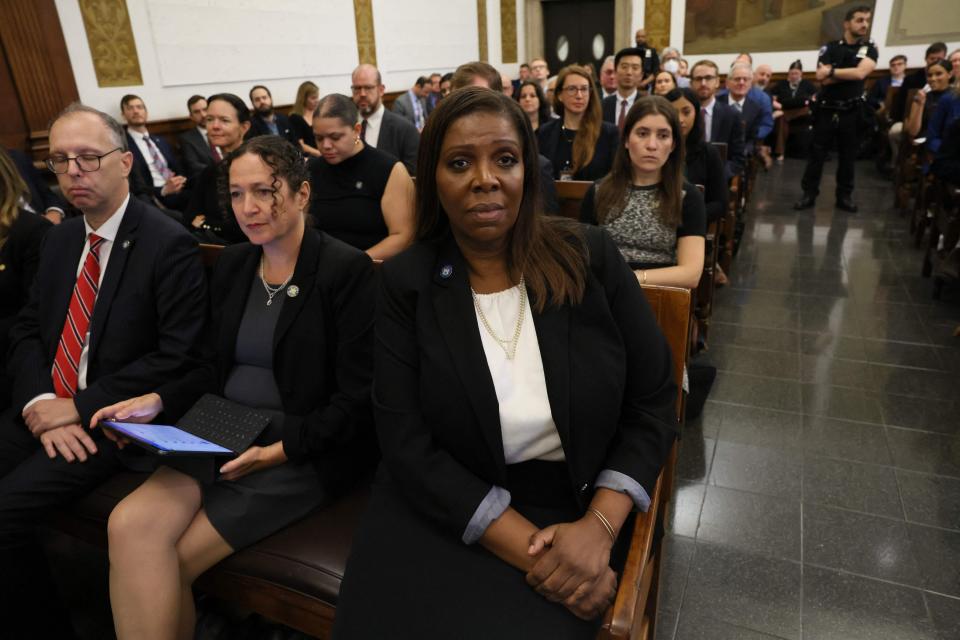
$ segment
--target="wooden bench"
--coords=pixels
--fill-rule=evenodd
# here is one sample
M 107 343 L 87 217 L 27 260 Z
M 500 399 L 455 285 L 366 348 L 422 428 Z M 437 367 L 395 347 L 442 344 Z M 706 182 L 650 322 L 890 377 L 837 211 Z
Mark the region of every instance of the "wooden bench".
M 220 562 L 197 580 L 196 589 L 304 633 L 321 638 L 329 637 L 353 535 L 368 501 L 369 487 L 363 484 L 344 498 Z M 677 449 L 674 445 L 651 497 L 651 510 L 636 517 L 628 557 L 614 604 L 607 613 L 597 638 L 610 639 L 648 638 L 654 635 L 660 556 L 653 552 L 656 524 L 663 521 L 673 489 Z M 75 503 L 72 509 L 52 519 L 52 525 L 62 532 L 102 548 L 107 546 L 106 521 L 114 506 L 145 479 L 145 474 L 121 473 Z M 677 415 L 683 416 L 682 378 L 689 348 L 691 295 L 689 290 L 671 287 L 645 286 L 643 290 L 672 349 L 674 374 L 678 386 Z M 201 244 L 201 256 L 208 268 L 214 263 L 223 247 Z
M 555 182 L 560 211 L 560 215 L 566 217 L 576 220 L 580 220 L 580 209 L 582 201 L 593 182 L 589 181 L 579 181 L 557 180 Z

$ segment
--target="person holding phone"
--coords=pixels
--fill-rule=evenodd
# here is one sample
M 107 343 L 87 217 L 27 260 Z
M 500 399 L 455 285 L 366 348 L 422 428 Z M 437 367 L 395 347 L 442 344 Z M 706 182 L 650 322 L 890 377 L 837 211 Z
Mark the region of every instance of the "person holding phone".
M 224 558 L 299 519 L 348 488 L 371 453 L 370 394 L 374 283 L 373 264 L 366 254 L 305 225 L 305 213 L 310 196 L 309 179 L 300 152 L 279 136 L 261 136 L 251 140 L 225 159 L 226 190 L 240 228 L 250 241 L 226 248 L 216 263 L 211 281 L 210 318 L 205 364 L 151 393 L 100 409 L 92 420 L 149 422 L 161 414 L 175 420 L 204 393 L 209 392 L 272 414 L 271 422 L 252 447 L 220 467 L 218 480 L 200 479 L 165 462 L 147 481 L 118 504 L 109 517 L 110 593 L 118 639 L 192 638 L 195 621 L 191 584 L 200 574 Z M 198 463 L 214 464 L 214 458 L 200 459 Z M 110 439 L 120 437 L 104 429 Z

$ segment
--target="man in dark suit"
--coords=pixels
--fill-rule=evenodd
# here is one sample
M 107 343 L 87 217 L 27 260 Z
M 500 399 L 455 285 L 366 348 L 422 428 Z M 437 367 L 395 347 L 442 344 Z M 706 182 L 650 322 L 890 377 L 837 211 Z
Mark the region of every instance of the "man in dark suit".
M 181 211 L 186 204 L 188 199 L 187 179 L 181 172 L 180 166 L 170 145 L 161 136 L 151 136 L 147 129 L 147 109 L 144 102 L 139 96 L 128 94 L 121 99 L 121 112 L 127 123 L 127 147 L 134 158 L 133 171 L 137 172 L 143 184 L 152 185 L 154 196 L 162 206 Z
M 404 118 L 416 127 L 418 131 L 422 130 L 425 123 L 427 112 L 427 105 L 426 100 L 430 90 L 429 78 L 421 76 L 416 81 L 413 87 L 394 101 L 392 109 L 394 113 Z
M 639 95 L 639 86 L 644 74 L 644 50 L 637 48 L 626 48 L 617 52 L 614 58 L 614 66 L 617 84 L 617 91 L 603 100 L 602 105 L 604 121 L 617 125 L 622 130 L 623 123 L 627 114 Z
M 194 95 L 187 102 L 190 120 L 194 123 L 194 127 L 178 136 L 179 145 L 188 178 L 193 180 L 208 166 L 221 159 L 220 150 L 208 141 L 206 129 L 206 117 L 207 101 L 203 96 Z
M 67 206 L 62 197 L 54 193 L 35 166 L 28 155 L 19 150 L 4 148 L 13 161 L 21 177 L 27 185 L 30 191 L 30 198 L 24 208 L 35 213 L 41 214 L 55 224 L 59 224 L 64 219 Z
M 274 110 L 272 96 L 268 88 L 262 85 L 256 85 L 250 90 L 249 97 L 254 109 L 251 125 L 247 139 L 262 135 L 280 135 L 299 148 L 299 141 L 287 116 Z
M 382 102 L 382 98 L 385 90 L 380 73 L 375 66 L 368 64 L 361 64 L 353 71 L 351 88 L 352 98 L 360 113 L 361 121 L 361 138 L 365 144 L 386 152 L 392 155 L 404 164 L 411 176 L 416 175 L 417 156 L 419 145 L 419 132 L 408 120 L 393 112 L 386 110 Z
M 70 219 L 48 232 L 31 296 L 10 333 L 8 368 L 14 381 L 10 409 L 0 417 L 0 564 L 3 568 L 0 596 L 4 633 L 12 637 L 71 637 L 67 615 L 56 610 L 56 591 L 35 546 L 35 526 L 46 516 L 80 496 L 123 467 L 117 446 L 99 431 L 88 432 L 89 418 L 100 408 L 130 397 L 151 392 L 194 365 L 206 311 L 206 285 L 196 243 L 186 230 L 156 209 L 130 196 L 127 177 L 135 163 L 120 125 L 106 114 L 75 103 L 54 121 L 50 131 L 50 165 L 69 201 L 84 214 Z
M 716 64 L 708 60 L 701 60 L 694 65 L 691 71 L 691 85 L 701 104 L 701 112 L 704 118 L 704 127 L 706 142 L 726 142 L 728 151 L 725 172 L 728 181 L 743 171 L 745 164 L 744 139 L 743 126 L 741 120 L 730 106 L 716 101 L 716 93 L 719 86 L 719 72 Z
M 750 155 L 754 153 L 758 139 L 762 142 L 764 132 L 769 135 L 769 128 L 764 121 L 765 115 L 763 107 L 752 98 L 749 92 L 752 79 L 752 70 L 749 64 L 735 62 L 727 78 L 728 91 L 717 95 L 717 102 L 730 106 L 739 116 L 743 128 L 745 147 L 745 154 Z M 769 98 L 764 95 L 763 99 L 769 102 Z

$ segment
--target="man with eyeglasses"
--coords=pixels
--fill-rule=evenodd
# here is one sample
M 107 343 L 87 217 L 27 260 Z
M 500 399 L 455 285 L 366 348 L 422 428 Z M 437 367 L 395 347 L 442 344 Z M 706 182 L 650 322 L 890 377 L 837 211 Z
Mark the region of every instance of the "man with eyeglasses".
M 5 638 L 74 638 L 36 540 L 36 526 L 52 513 L 97 486 L 128 463 L 150 460 L 129 450 L 121 453 L 114 441 L 88 428 L 91 416 L 101 408 L 131 397 L 153 392 L 196 365 L 206 312 L 206 285 L 197 245 L 187 230 L 150 205 L 130 196 L 127 179 L 134 162 L 123 129 L 111 116 L 76 103 L 60 114 L 50 127 L 48 168 L 55 173 L 64 195 L 83 215 L 71 218 L 47 232 L 31 297 L 11 330 L 8 366 L 13 381 L 10 408 L 0 418 L 0 568 L 0 608 Z
M 637 48 L 625 48 L 617 52 L 614 57 L 614 65 L 617 82 L 617 90 L 615 94 L 604 99 L 602 104 L 604 121 L 616 124 L 621 134 L 626 116 L 639 94 L 639 86 L 643 78 L 644 70 L 644 50 Z
M 547 93 L 550 74 L 548 64 L 544 58 L 535 58 L 530 63 L 530 74 L 532 79 L 540 83 L 541 87 L 545 94 Z
M 757 151 L 757 147 L 770 132 L 773 125 L 772 116 L 767 116 L 762 106 L 750 93 L 753 75 L 753 71 L 749 63 L 743 62 L 736 62 L 731 68 L 726 81 L 727 91 L 717 94 L 717 100 L 733 108 L 740 118 L 743 127 L 745 144 L 744 148 L 745 154 L 750 155 Z M 762 99 L 769 104 L 769 100 L 765 95 Z
M 745 164 L 745 143 L 743 126 L 741 120 L 732 107 L 717 101 L 716 94 L 719 87 L 719 72 L 716 64 L 709 60 L 702 60 L 695 63 L 691 71 L 691 87 L 699 99 L 704 126 L 704 133 L 706 142 L 727 144 L 727 159 L 725 167 L 725 174 L 728 181 L 743 171 Z
M 857 123 L 863 99 L 865 78 L 874 70 L 879 55 L 876 46 L 867 37 L 872 9 L 866 6 L 856 6 L 847 11 L 843 22 L 844 34 L 842 40 L 829 42 L 820 49 L 816 77 L 821 83 L 821 89 L 816 98 L 813 116 L 813 141 L 801 184 L 803 195 L 794 205 L 795 210 L 813 208 L 818 194 L 825 159 L 829 148 L 835 143 L 838 151 L 835 199 L 836 208 L 855 214 L 858 209 L 852 198 L 854 186 L 854 165 L 859 144 L 857 138 Z
M 353 72 L 351 78 L 351 89 L 352 99 L 359 111 L 361 130 L 360 139 L 368 145 L 391 154 L 404 164 L 411 176 L 415 176 L 419 143 L 419 133 L 410 121 L 391 111 L 385 109 L 382 100 L 385 90 L 380 73 L 375 66 L 368 64 L 361 64 Z

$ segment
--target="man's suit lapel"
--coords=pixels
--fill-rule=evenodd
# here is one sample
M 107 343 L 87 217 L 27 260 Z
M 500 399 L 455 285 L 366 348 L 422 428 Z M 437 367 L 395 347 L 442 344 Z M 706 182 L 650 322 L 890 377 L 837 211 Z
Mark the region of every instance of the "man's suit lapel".
M 52 308 L 58 311 L 52 315 L 53 324 L 49 329 L 54 337 L 49 343 L 49 351 L 48 355 L 51 360 L 54 358 L 58 344 L 56 337 L 61 335 L 66 318 L 70 301 L 77 281 L 77 266 L 86 243 L 85 230 L 82 218 L 77 218 L 79 224 L 71 231 L 62 256 L 55 256 L 55 262 L 64 265 L 62 276 L 58 278 L 56 288 L 52 297 Z M 51 246 L 46 246 L 45 251 L 56 250 Z
M 500 468 L 505 466 L 498 401 L 481 340 L 471 291 L 466 263 L 452 237 L 448 237 L 439 251 L 433 282 L 433 303 L 441 332 L 460 379 L 469 398 L 483 435 Z
M 135 250 L 136 232 L 144 211 L 138 201 L 131 196 L 109 255 L 106 272 L 103 276 L 97 296 L 93 314 L 91 318 L 89 360 L 93 359 L 99 344 L 98 340 L 108 316 L 130 253 Z

